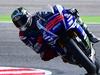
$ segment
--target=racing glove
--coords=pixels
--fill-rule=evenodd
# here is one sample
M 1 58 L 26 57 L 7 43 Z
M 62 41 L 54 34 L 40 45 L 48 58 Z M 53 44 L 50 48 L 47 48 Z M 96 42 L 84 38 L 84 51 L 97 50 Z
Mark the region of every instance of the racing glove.
M 75 16 L 76 18 L 79 17 L 79 13 L 77 9 L 73 8 L 71 9 L 69 9 L 69 13 Z

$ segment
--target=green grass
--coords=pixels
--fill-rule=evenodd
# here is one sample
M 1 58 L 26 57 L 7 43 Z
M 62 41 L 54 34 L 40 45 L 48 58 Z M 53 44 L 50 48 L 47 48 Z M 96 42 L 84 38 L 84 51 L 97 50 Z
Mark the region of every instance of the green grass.
M 83 21 L 87 24 L 91 24 L 92 23 L 96 24 L 100 24 L 100 16 L 83 16 L 81 17 Z
M 4 22 L 9 21 L 7 22 L 11 21 L 11 17 L 8 15 L 0 15 L 0 20 L 1 22 L 4 21 L 2 22 L 6 21 Z
M 82 20 L 87 24 L 95 23 L 96 24 L 100 24 L 100 16 L 81 16 Z M 11 17 L 8 15 L 0 15 L 0 22 L 11 22 Z

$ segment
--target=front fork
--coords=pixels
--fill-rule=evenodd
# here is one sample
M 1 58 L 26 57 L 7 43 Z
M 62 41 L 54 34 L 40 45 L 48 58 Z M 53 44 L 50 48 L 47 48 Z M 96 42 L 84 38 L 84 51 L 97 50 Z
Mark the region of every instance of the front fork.
M 92 44 L 89 39 L 86 33 L 80 25 L 78 24 L 75 28 L 76 31 L 79 37 L 80 38 L 81 38 L 83 43 L 86 50 L 91 50 L 91 52 L 89 56 L 89 58 L 93 61 L 91 62 L 95 63 L 95 51 L 92 46 Z
M 83 42 L 85 47 L 87 48 L 85 49 L 91 49 L 91 43 L 86 33 L 82 27 L 78 24 L 77 25 L 75 28 L 75 30 L 78 36 L 82 41 Z

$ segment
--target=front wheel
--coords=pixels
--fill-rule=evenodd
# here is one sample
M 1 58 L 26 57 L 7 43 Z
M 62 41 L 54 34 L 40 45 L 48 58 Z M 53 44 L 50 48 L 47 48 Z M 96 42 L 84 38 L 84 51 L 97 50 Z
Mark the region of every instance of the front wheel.
M 96 68 L 96 72 L 98 75 L 100 67 L 100 63 L 98 59 L 96 58 L 95 62 Z
M 77 61 L 79 61 L 77 62 L 83 66 L 81 67 L 84 67 L 87 72 L 87 73 L 94 74 L 95 74 L 97 69 L 96 70 L 96 65 L 90 60 L 89 59 L 84 53 L 78 46 L 74 40 L 72 39 L 68 40 L 70 41 L 66 41 L 67 45 L 67 47 L 71 47 L 72 52 L 73 50 L 73 55 L 76 60 Z

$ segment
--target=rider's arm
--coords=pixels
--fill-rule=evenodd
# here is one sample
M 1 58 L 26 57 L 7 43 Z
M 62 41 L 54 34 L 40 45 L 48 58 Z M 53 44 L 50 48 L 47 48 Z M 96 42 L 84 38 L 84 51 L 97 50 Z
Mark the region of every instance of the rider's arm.
M 27 36 L 24 36 L 24 32 L 20 32 L 19 35 L 20 39 L 24 44 L 33 49 L 36 53 L 40 53 L 41 52 L 42 42 L 42 38 L 40 37 L 37 38 L 33 37 L 28 38 Z
M 53 13 L 48 11 L 49 12 L 43 11 L 39 12 L 37 12 L 36 15 L 37 17 L 42 18 L 46 20 L 51 16 L 53 15 Z

